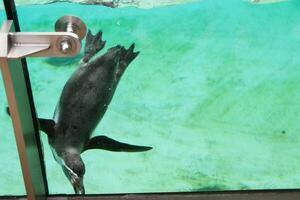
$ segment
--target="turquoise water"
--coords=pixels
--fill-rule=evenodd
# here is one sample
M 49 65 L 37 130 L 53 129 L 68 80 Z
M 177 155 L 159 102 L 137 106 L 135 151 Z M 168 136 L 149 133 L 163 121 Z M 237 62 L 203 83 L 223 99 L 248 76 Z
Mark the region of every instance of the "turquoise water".
M 300 153 L 298 149 L 300 141 L 300 100 L 300 56 L 300 27 L 299 14 L 300 2 L 296 0 L 282 3 L 257 5 L 238 0 L 225 1 L 219 0 L 203 1 L 193 3 L 149 9 L 128 8 L 114 9 L 103 7 L 62 3 L 19 7 L 18 12 L 22 31 L 53 31 L 54 22 L 62 15 L 71 14 L 80 17 L 94 33 L 99 30 L 103 31 L 107 48 L 119 44 L 129 46 L 133 41 L 141 53 L 129 67 L 121 81 L 108 111 L 93 135 L 103 134 L 121 141 L 136 144 L 153 146 L 154 150 L 144 153 L 129 154 L 94 150 L 86 152 L 82 155 L 86 165 L 85 185 L 87 193 L 124 193 L 202 191 L 300 188 Z M 39 118 L 51 118 L 61 91 L 66 81 L 78 65 L 79 57 L 72 59 L 34 58 L 28 60 L 34 98 Z M 50 193 L 74 193 L 72 188 L 59 166 L 52 157 L 46 136 L 42 134 L 43 139 Z M 11 132 L 9 120 L 2 111 L 0 115 L 5 132 Z M 5 180 L 6 186 L 14 188 L 10 191 L 21 193 L 25 190 L 16 187 L 11 180 Z M 19 171 L 19 165 L 12 164 L 11 170 Z M 12 144 L 2 143 L 2 148 Z M 5 99 L 3 91 L 0 99 Z M 1 101 L 1 109 L 6 105 Z M 6 138 L 12 143 L 13 138 Z

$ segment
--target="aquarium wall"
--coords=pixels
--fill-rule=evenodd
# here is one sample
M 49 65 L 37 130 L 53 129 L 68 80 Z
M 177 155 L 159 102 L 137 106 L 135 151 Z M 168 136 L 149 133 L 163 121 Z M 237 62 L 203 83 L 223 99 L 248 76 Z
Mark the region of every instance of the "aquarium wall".
M 86 151 L 80 154 L 85 165 L 84 185 L 86 194 L 186 192 L 271 189 L 289 189 L 300 188 L 300 152 L 298 148 L 300 141 L 300 111 L 299 102 L 300 72 L 298 68 L 300 64 L 300 25 L 299 16 L 300 2 L 295 0 L 277 2 L 263 1 L 222 0 L 180 1 L 144 6 L 148 1 L 133 2 L 129 5 L 116 0 L 117 6 L 112 6 L 102 3 L 56 2 L 49 4 L 38 2 L 26 3 L 16 0 L 21 31 L 54 31 L 54 25 L 57 19 L 64 15 L 74 15 L 82 19 L 93 34 L 103 31 L 102 39 L 106 41 L 105 47 L 96 55 L 95 59 L 106 53 L 108 49 L 117 45 L 123 45 L 127 50 L 133 42 L 139 54 L 127 68 L 118 85 L 106 112 L 98 125 L 93 132 L 93 136 L 104 135 L 118 141 L 135 145 L 152 146 L 151 150 L 137 153 L 115 152 L 96 149 Z M 71 58 L 27 58 L 36 110 L 39 118 L 52 119 L 64 87 L 71 76 L 81 65 L 80 61 L 84 55 L 85 38 L 82 51 L 78 56 Z M 10 120 L 5 113 L 6 99 L 1 81 L 0 102 L 1 109 L 0 122 L 2 137 L 0 144 L 5 160 L 1 159 L 2 165 L 10 165 L 4 170 L 0 170 L 1 175 L 8 179 L 0 179 L 0 194 L 24 194 L 24 190 Z M 47 135 L 41 131 L 50 194 L 75 193 L 60 165 L 53 158 Z

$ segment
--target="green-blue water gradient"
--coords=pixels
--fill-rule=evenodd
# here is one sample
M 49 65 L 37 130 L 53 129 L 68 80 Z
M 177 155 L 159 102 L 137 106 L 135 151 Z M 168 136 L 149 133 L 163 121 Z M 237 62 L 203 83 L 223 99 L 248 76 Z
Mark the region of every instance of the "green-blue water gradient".
M 141 53 L 128 68 L 104 117 L 93 135 L 103 134 L 121 141 L 136 144 L 153 146 L 153 150 L 143 153 L 130 154 L 126 153 L 115 153 L 97 150 L 87 151 L 82 155 L 86 165 L 85 185 L 87 193 L 118 193 L 208 191 L 252 189 L 271 189 L 298 188 L 300 184 L 300 153 L 299 149 L 300 139 L 300 88 L 300 12 L 300 2 L 296 0 L 282 3 L 255 5 L 239 0 L 226 1 L 221 0 L 203 1 L 193 3 L 149 9 L 127 8 L 114 9 L 102 7 L 64 3 L 18 7 L 22 31 L 53 31 L 54 22 L 63 15 L 70 14 L 80 17 L 94 33 L 102 29 L 107 48 L 119 44 L 127 46 L 134 42 Z M 79 58 L 67 59 L 32 58 L 28 60 L 34 98 L 39 117 L 51 119 L 61 91 L 66 81 L 78 65 Z M 73 193 L 72 188 L 59 166 L 52 157 L 46 136 L 43 134 L 48 179 L 51 193 Z M 9 129 L 8 119 L 2 111 L 0 119 L 4 119 L 4 130 Z M 0 99 L 4 99 L 3 91 Z M 1 108 L 5 107 L 1 100 Z M 7 184 L 12 185 L 8 179 Z

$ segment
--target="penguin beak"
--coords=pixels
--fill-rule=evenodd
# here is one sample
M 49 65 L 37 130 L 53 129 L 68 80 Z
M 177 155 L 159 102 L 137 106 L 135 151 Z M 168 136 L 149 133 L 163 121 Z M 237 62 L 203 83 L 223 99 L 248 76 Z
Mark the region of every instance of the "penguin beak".
M 74 190 L 76 194 L 85 194 L 85 189 L 83 183 L 83 177 L 73 176 L 72 174 L 71 178 L 71 182 L 73 186 Z
M 82 170 L 76 170 L 79 173 L 75 173 L 75 170 L 73 171 L 71 166 L 70 168 L 66 163 L 65 163 L 63 159 L 60 160 L 62 160 L 61 165 L 64 173 L 72 185 L 74 190 L 76 194 L 85 194 L 85 190 L 83 182 L 84 172 L 84 165 L 82 166 L 83 168 Z M 75 164 L 71 162 L 71 163 L 74 169 L 75 167 L 76 169 L 76 165 L 73 165 Z

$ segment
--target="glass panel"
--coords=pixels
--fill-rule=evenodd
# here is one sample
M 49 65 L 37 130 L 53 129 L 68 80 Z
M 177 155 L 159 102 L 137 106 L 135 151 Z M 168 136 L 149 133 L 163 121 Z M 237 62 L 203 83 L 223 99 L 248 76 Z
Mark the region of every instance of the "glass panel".
M 9 117 L 7 116 L 6 111 L 7 101 L 3 84 L 2 75 L 0 75 L 0 130 L 1 135 L 0 144 L 0 165 L 2 168 L 0 171 L 0 196 L 5 195 L 25 195 L 25 191 L 23 179 L 19 159 L 17 149 L 11 121 Z M 5 9 L 4 11 L 3 3 L 1 0 L 0 5 L 0 22 L 2 26 L 3 20 L 6 20 Z
M 229 190 L 298 188 L 300 181 L 300 156 L 299 145 L 300 115 L 299 98 L 300 74 L 298 68 L 300 64 L 300 24 L 299 1 L 293 1 L 262 4 L 239 0 L 226 1 L 221 0 L 186 3 L 187 1 L 171 1 L 177 5 L 166 5 L 166 1 L 156 1 L 150 5 L 142 1 L 112 1 L 117 3 L 115 9 L 98 5 L 85 5 L 74 3 L 56 3 L 44 5 L 31 5 L 28 0 L 19 2 L 18 12 L 22 31 L 52 31 L 56 20 L 63 15 L 75 15 L 81 18 L 94 33 L 102 29 L 106 46 L 102 53 L 106 52 L 107 48 L 120 44 L 129 47 L 131 43 L 136 42 L 136 50 L 141 52 L 128 68 L 122 78 L 107 112 L 95 130 L 94 135 L 104 135 L 127 143 L 152 146 L 153 150 L 142 153 L 119 153 L 96 150 L 90 150 L 81 154 L 86 170 L 84 182 L 87 193 L 191 192 Z M 34 97 L 39 117 L 52 118 L 58 100 L 66 82 L 77 68 L 81 55 L 74 58 L 65 59 L 49 58 L 36 58 L 28 59 Z M 72 188 L 60 167 L 53 158 L 45 133 L 43 139 L 45 149 L 48 181 L 51 193 L 74 193 Z M 73 125 L 74 132 L 81 124 L 66 123 L 67 131 Z M 73 113 L 78 106 L 75 101 L 72 109 L 66 112 Z M 126 7 L 126 2 L 138 2 L 132 7 Z M 97 99 L 87 98 L 90 103 L 95 103 Z M 79 89 L 86 82 L 78 82 Z M 81 94 L 82 99 L 87 94 Z
M 2 1 L 0 4 L 0 9 L 1 13 L 0 11 L 0 18 L 2 22 L 5 18 L 6 20 L 6 17 L 3 3 Z

